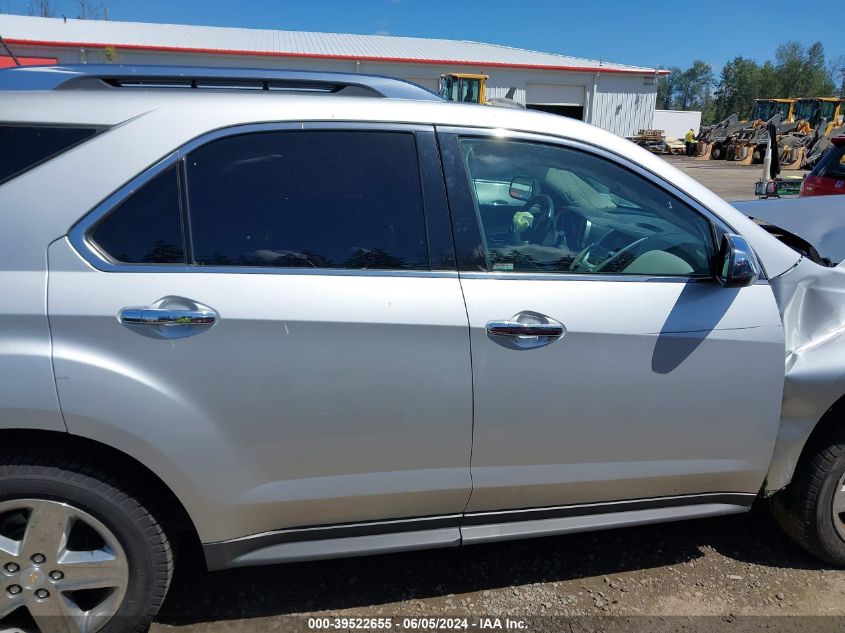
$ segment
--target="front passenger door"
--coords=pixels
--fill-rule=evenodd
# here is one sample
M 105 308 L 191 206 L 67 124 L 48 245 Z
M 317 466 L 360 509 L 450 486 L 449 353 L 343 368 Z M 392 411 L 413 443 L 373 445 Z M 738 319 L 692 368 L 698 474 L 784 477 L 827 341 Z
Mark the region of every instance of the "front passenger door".
M 684 503 L 700 495 L 724 492 L 750 502 L 763 481 L 777 430 L 783 378 L 783 331 L 772 292 L 766 280 L 745 288 L 723 288 L 714 280 L 713 267 L 718 221 L 675 192 L 615 158 L 589 148 L 518 135 L 475 131 L 441 133 L 463 287 L 471 328 L 474 394 L 473 491 L 468 508 L 469 513 L 666 497 Z M 530 194 L 513 191 L 525 204 L 510 209 L 511 229 L 503 235 L 499 218 L 484 203 L 493 182 L 527 186 Z

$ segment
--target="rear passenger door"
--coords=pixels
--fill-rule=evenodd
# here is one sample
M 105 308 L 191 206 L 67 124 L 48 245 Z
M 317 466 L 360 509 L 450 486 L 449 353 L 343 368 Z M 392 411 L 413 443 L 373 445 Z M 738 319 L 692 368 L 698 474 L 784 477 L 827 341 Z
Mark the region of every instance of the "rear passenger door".
M 454 260 L 444 188 L 433 129 L 419 126 L 356 126 L 305 124 L 292 129 L 277 125 L 228 130 L 197 141 L 114 195 L 50 249 L 49 309 L 60 400 L 70 431 L 107 441 L 142 459 L 166 480 L 184 481 L 182 495 L 206 543 L 275 529 L 461 513 L 468 499 L 472 414 L 468 323 Z

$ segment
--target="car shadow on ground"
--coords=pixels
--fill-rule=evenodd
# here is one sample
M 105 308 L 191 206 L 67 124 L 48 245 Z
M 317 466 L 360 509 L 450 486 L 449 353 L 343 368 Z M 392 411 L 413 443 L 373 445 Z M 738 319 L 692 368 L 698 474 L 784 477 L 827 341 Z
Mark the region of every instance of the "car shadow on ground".
M 794 544 L 782 533 L 764 506 L 744 515 L 440 550 L 239 569 L 210 573 L 192 571 L 178 574 L 157 621 L 164 624 L 177 625 L 308 612 L 350 609 L 521 585 L 578 579 L 679 564 L 701 558 L 706 547 L 728 558 L 745 563 L 795 569 L 825 569 L 822 565 Z

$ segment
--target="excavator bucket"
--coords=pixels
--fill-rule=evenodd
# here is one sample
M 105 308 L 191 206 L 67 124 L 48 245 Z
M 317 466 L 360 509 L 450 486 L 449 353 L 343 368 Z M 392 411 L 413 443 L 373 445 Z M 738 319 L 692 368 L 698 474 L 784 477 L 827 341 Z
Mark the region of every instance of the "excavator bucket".
M 713 144 L 711 142 L 698 140 L 696 143 L 696 147 L 694 157 L 696 159 L 702 160 L 706 160 L 710 159 Z
M 694 156 L 696 159 L 703 160 L 714 158 L 722 158 L 725 156 L 718 156 L 721 144 L 726 136 L 726 132 L 736 126 L 738 122 L 738 114 L 733 114 L 726 119 L 714 125 L 702 128 L 697 138 L 696 149 Z M 716 156 L 713 155 L 714 149 L 716 150 Z
M 796 170 L 801 168 L 804 162 L 806 153 L 804 145 L 796 145 L 791 147 L 785 147 L 781 150 L 779 158 L 781 169 L 786 170 Z
M 735 146 L 734 151 L 733 161 L 740 165 L 750 165 L 754 161 L 755 149 L 755 145 L 751 143 L 745 143 Z

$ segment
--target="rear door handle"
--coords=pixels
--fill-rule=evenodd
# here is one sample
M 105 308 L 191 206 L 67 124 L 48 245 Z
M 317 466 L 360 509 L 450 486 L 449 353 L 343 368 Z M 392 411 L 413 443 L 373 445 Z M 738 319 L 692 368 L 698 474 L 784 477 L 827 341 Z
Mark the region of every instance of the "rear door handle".
M 486 329 L 488 336 L 506 347 L 517 349 L 530 349 L 545 346 L 563 337 L 566 333 L 566 329 L 563 324 L 545 315 L 530 311 L 522 311 L 509 319 L 489 321 L 486 325 Z
M 533 337 L 537 336 L 554 337 L 562 337 L 565 328 L 560 324 L 532 324 L 509 320 L 502 321 L 491 321 L 487 323 L 487 330 L 489 334 L 500 336 L 524 336 Z
M 211 308 L 190 299 L 174 296 L 166 296 L 149 306 L 141 307 L 128 307 L 119 311 L 118 320 L 130 330 L 149 338 L 170 339 L 189 337 L 209 330 L 219 319 L 218 313 Z
M 210 310 L 177 310 L 146 308 L 126 308 L 121 311 L 120 316 L 121 323 L 133 325 L 163 325 L 167 326 L 178 325 L 207 326 L 213 325 L 216 321 L 217 314 Z

